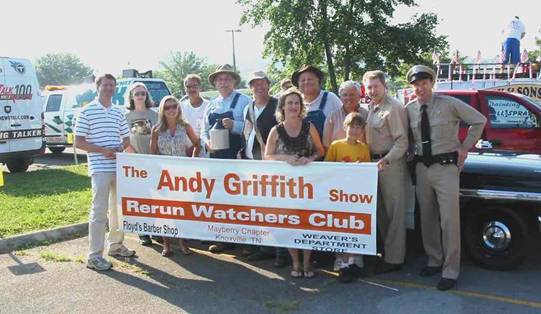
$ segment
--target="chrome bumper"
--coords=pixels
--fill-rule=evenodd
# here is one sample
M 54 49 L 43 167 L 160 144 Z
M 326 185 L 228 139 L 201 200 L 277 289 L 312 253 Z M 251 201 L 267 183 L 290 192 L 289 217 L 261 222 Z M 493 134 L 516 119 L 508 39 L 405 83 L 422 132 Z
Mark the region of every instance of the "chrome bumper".
M 467 198 L 476 198 L 492 200 L 511 200 L 522 201 L 537 202 L 541 202 L 541 193 L 531 192 L 509 191 L 490 190 L 476 189 L 460 189 L 460 196 Z

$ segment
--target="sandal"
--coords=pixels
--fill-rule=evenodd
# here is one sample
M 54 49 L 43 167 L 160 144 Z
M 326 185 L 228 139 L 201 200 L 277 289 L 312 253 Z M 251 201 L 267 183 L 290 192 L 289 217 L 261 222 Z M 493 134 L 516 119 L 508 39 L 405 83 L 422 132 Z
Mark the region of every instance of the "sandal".
M 189 247 L 186 240 L 181 240 L 181 242 L 179 244 L 179 248 L 182 254 L 186 255 L 190 255 L 192 254 L 192 250 Z
M 190 255 L 192 254 L 192 250 L 190 248 L 184 247 L 180 247 L 180 250 L 183 255 Z
M 303 272 L 299 269 L 295 269 L 295 267 L 292 271 L 291 269 L 290 276 L 293 278 L 302 278 L 303 276 Z
M 304 278 L 310 279 L 315 277 L 315 272 L 309 269 L 307 270 L 305 270 L 303 274 L 304 276 Z

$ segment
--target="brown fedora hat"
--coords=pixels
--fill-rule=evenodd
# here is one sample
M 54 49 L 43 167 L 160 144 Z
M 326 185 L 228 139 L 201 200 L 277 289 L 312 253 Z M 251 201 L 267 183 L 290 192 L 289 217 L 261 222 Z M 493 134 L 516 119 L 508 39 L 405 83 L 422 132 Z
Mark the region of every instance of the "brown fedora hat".
M 235 80 L 236 81 L 235 86 L 236 86 L 240 83 L 241 79 L 238 73 L 237 73 L 233 70 L 232 66 L 228 64 L 225 64 L 218 67 L 215 72 L 211 73 L 208 78 L 210 83 L 210 84 L 214 86 L 214 82 L 215 78 L 218 74 L 225 73 L 230 74 Z
M 292 76 L 291 80 L 294 86 L 298 87 L 298 80 L 301 74 L 305 72 L 311 72 L 315 74 L 319 79 L 320 81 L 320 85 L 323 81 L 323 77 L 324 79 L 323 73 L 320 69 L 311 65 L 303 65 L 300 70 L 295 71 L 292 75 Z

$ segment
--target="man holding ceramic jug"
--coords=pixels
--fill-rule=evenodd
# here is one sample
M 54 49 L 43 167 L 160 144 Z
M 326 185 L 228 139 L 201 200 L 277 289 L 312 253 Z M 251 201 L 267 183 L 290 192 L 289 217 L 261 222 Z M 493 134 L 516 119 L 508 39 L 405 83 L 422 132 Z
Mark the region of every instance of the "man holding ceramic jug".
M 203 126 L 201 132 L 201 139 L 205 146 L 206 150 L 209 154 L 210 158 L 229 159 L 236 159 L 243 145 L 242 133 L 244 126 L 244 111 L 246 106 L 251 102 L 251 98 L 234 90 L 241 80 L 239 74 L 235 72 L 230 65 L 226 64 L 221 66 L 213 73 L 209 75 L 209 81 L 217 90 L 219 94 L 208 106 L 204 114 Z M 209 251 L 216 254 L 233 245 L 224 243 L 214 243 L 209 246 Z

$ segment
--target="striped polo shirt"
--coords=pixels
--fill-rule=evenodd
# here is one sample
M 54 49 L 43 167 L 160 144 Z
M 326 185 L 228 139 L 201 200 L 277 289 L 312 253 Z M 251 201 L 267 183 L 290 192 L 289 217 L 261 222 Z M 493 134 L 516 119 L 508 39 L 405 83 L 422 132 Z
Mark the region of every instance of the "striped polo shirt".
M 129 136 L 129 131 L 127 122 L 121 108 L 117 106 L 104 107 L 99 101 L 95 100 L 86 106 L 78 115 L 75 131 L 75 135 L 84 137 L 88 143 L 107 148 L 118 149 L 122 144 L 122 139 Z M 102 153 L 87 153 L 88 157 L 88 165 L 90 175 L 100 172 L 116 172 L 116 160 L 106 158 Z

